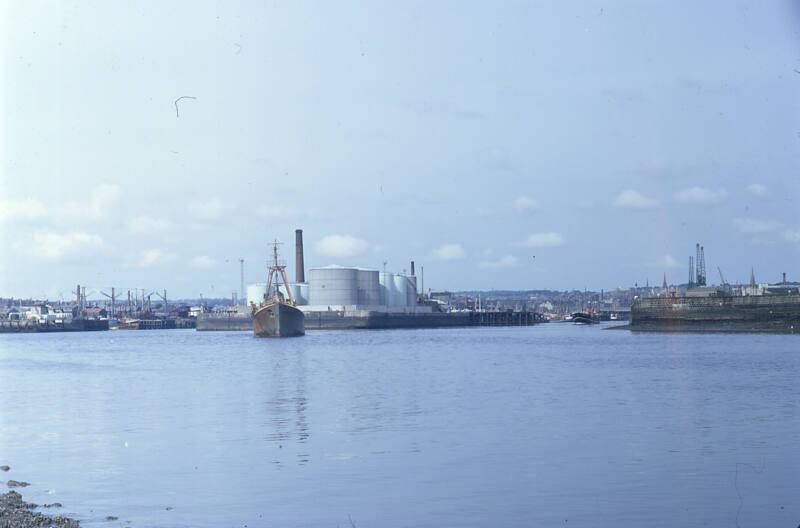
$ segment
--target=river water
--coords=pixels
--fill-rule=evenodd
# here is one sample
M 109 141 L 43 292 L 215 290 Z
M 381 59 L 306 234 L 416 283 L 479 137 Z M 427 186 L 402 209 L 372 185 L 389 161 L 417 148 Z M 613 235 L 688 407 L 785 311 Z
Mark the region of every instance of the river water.
M 3 477 L 32 482 L 22 493 L 29 502 L 62 502 L 62 513 L 78 516 L 84 526 L 263 526 L 286 527 L 520 526 L 619 527 L 664 526 L 797 526 L 800 521 L 800 336 L 640 334 L 553 323 L 533 327 L 379 331 L 310 332 L 303 338 L 262 341 L 245 332 L 205 333 L 183 330 L 0 336 L 0 463 L 13 466 Z

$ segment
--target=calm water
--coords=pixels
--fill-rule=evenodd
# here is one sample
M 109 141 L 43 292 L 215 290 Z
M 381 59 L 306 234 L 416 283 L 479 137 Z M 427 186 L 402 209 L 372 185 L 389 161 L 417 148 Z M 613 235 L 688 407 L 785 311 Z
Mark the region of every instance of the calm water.
M 23 495 L 34 502 L 60 502 L 88 526 L 276 526 L 364 527 L 409 526 L 737 526 L 764 526 L 797 526 L 800 521 L 800 336 L 636 334 L 554 323 L 537 327 L 407 331 L 315 332 L 299 339 L 259 340 L 246 333 L 197 333 L 191 330 L 0 336 L 0 462 L 14 467 L 5 477 L 32 482 Z M 120 517 L 116 523 L 104 522 L 106 514 Z

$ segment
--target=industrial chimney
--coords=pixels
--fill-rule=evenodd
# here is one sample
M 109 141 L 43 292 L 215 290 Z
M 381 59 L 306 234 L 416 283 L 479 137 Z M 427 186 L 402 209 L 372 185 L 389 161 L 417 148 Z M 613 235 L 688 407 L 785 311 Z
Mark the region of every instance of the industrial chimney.
M 305 283 L 304 270 L 304 261 L 303 238 L 303 233 L 302 229 L 296 229 L 296 269 L 295 273 L 296 277 L 296 282 L 301 283 Z
M 410 274 L 411 276 L 415 276 L 415 265 L 414 261 L 411 261 L 410 266 Z

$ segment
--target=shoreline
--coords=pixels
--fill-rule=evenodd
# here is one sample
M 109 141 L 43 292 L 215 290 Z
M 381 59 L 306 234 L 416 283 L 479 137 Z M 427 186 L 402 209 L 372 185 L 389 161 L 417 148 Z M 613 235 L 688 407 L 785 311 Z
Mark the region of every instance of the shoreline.
M 34 510 L 40 506 L 36 504 L 25 502 L 20 493 L 13 489 L 0 495 L 0 528 L 38 528 L 56 526 L 60 528 L 80 528 L 80 522 L 75 519 L 59 515 L 48 515 Z M 42 507 L 60 507 L 59 503 L 52 505 L 45 505 Z

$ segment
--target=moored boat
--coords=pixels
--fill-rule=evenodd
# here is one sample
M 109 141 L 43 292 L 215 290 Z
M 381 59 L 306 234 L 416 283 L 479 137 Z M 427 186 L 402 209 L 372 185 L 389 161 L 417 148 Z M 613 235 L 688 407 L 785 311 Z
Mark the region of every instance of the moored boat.
M 279 262 L 277 248 L 278 244 L 276 240 L 273 244 L 273 261 L 269 268 L 266 291 L 263 302 L 258 306 L 251 302 L 253 314 L 253 329 L 255 337 L 288 337 L 301 336 L 305 334 L 304 313 L 297 308 L 285 271 L 285 266 Z M 284 295 L 280 287 L 282 281 L 287 296 Z
M 600 323 L 598 319 L 594 314 L 587 312 L 575 312 L 571 314 L 571 319 L 574 324 L 595 324 Z

